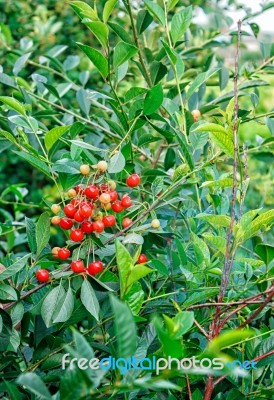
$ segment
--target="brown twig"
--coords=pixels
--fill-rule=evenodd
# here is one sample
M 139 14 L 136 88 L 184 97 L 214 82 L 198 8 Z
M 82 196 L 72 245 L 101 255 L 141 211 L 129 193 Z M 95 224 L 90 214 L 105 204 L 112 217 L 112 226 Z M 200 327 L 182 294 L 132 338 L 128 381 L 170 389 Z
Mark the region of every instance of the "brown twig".
M 243 152 L 244 170 L 244 174 L 242 183 L 240 199 L 240 204 L 239 217 L 240 219 L 243 213 L 243 206 L 246 193 L 248 184 L 248 164 L 247 153 L 247 149 L 245 145 L 243 145 Z
M 218 301 L 222 301 L 225 294 L 229 279 L 233 263 L 233 257 L 231 257 L 231 249 L 232 245 L 231 243 L 233 230 L 235 222 L 236 214 L 237 187 L 237 179 L 238 157 L 239 150 L 238 139 L 238 111 L 239 107 L 238 94 L 238 84 L 239 62 L 240 49 L 241 29 L 241 22 L 239 19 L 238 24 L 238 31 L 236 51 L 235 62 L 234 87 L 234 102 L 235 100 L 234 109 L 233 138 L 234 144 L 233 174 L 232 198 L 231 207 L 231 219 L 229 228 L 227 233 L 226 244 L 226 249 L 223 273 L 221 283 L 220 292 L 218 297 Z
M 253 314 L 245 321 L 238 327 L 239 329 L 244 327 L 254 320 L 256 317 L 272 299 L 274 296 L 274 286 L 273 284 L 271 292 L 268 295 L 264 302 L 259 306 L 257 310 L 255 310 Z
M 204 328 L 200 325 L 196 319 L 194 319 L 194 323 L 196 326 L 204 336 L 208 339 L 209 337 L 208 333 L 206 332 Z
M 232 193 L 231 212 L 230 216 L 231 218 L 226 240 L 226 248 L 224 265 L 219 294 L 218 297 L 218 302 L 222 302 L 226 291 L 233 264 L 233 260 L 236 253 L 235 248 L 231 255 L 232 243 L 232 237 L 236 214 L 237 186 L 237 174 L 239 150 L 238 141 L 238 111 L 239 107 L 238 94 L 238 84 L 239 62 L 240 49 L 241 31 L 241 20 L 239 20 L 237 25 L 238 27 L 237 43 L 236 48 L 234 82 L 234 112 L 233 135 L 234 148 L 233 167 L 233 180 Z M 210 326 L 209 335 L 209 339 L 212 339 L 220 334 L 220 324 L 219 317 L 221 309 L 217 306 L 216 313 Z M 214 389 L 213 378 L 211 374 L 207 379 L 203 400 L 210 400 Z
M 140 47 L 137 33 L 136 29 L 132 12 L 132 9 L 130 4 L 130 0 L 127 0 L 126 2 L 129 15 L 131 23 L 133 34 L 135 44 L 138 50 L 138 54 L 140 62 L 142 66 L 145 77 L 145 79 L 149 87 L 152 87 L 152 82 L 143 57 Z
M 258 362 L 274 354 L 274 350 L 272 350 L 255 358 L 254 359 L 253 361 Z M 227 375 L 223 375 L 221 376 L 214 381 L 213 384 L 214 387 L 224 379 L 228 376 Z
M 188 394 L 189 400 L 192 400 L 192 395 L 191 390 L 190 383 L 188 375 L 186 375 L 185 378 L 186 378 L 186 382 Z

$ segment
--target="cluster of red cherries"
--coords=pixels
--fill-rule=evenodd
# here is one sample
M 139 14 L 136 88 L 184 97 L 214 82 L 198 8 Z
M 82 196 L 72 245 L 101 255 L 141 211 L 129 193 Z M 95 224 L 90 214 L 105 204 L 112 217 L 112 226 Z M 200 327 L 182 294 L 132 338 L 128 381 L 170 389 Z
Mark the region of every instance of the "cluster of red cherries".
M 71 201 L 64 206 L 63 211 L 59 204 L 52 204 L 51 211 L 56 215 L 51 218 L 52 224 L 58 226 L 62 229 L 69 232 L 70 240 L 76 243 L 82 242 L 86 236 L 94 233 L 98 235 L 103 232 L 106 228 L 111 228 L 117 225 L 115 214 L 120 213 L 132 206 L 132 198 L 127 194 L 120 198 L 116 188 L 116 183 L 112 180 L 99 184 L 89 184 L 89 178 L 87 184 L 80 184 L 68 191 L 67 194 Z M 75 273 L 85 273 L 94 276 L 103 271 L 103 263 L 99 260 L 89 263 L 86 268 L 83 260 L 79 259 L 71 262 L 70 269 Z M 60 248 L 55 246 L 52 250 L 53 257 L 63 260 L 67 260 L 71 256 L 71 251 L 66 247 Z M 126 179 L 126 183 L 129 188 L 134 188 L 139 186 L 141 180 L 138 174 L 132 174 Z M 41 269 L 36 272 L 36 277 L 39 282 L 48 282 L 50 278 L 49 270 Z M 107 161 L 100 161 L 97 165 L 97 171 L 100 175 L 107 170 L 108 166 Z M 125 229 L 130 227 L 133 223 L 132 219 L 125 217 L 122 221 L 122 227 Z M 84 176 L 90 175 L 90 166 L 81 164 L 80 171 Z M 141 254 L 136 262 L 140 264 L 147 262 L 147 258 L 145 254 Z M 152 227 L 157 228 L 161 225 L 156 219 L 151 222 Z M 64 214 L 61 216 L 56 214 Z

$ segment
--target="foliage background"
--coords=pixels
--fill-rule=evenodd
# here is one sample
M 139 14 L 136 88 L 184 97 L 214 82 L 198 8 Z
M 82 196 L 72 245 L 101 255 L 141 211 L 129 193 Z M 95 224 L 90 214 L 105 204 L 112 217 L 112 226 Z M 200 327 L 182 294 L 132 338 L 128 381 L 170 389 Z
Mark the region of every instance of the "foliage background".
M 197 222 L 196 216 L 201 213 L 230 215 L 231 184 L 203 189 L 205 182 L 231 177 L 233 160 L 220 151 L 216 163 L 190 176 L 184 148 L 170 126 L 180 133 L 183 121 L 179 111 L 180 104 L 170 62 L 165 52 L 160 55 L 161 39 L 166 34 L 154 15 L 153 23 L 139 37 L 141 49 L 151 74 L 153 61 L 161 61 L 168 68 L 163 76 L 153 74 L 165 88 L 164 114 L 157 108 L 158 119 L 150 120 L 159 131 L 146 124 L 135 130 L 129 142 L 123 141 L 121 148 L 127 162 L 125 170 L 115 175 L 122 191 L 127 191 L 123 184 L 127 173 L 140 172 L 144 180 L 144 192 L 138 200 L 153 203 L 152 188 L 164 178 L 163 191 L 168 190 L 178 177 L 187 176 L 186 182 L 175 192 L 173 202 L 156 210 L 164 231 L 159 234 L 144 230 L 145 241 L 142 249 L 151 259 L 149 266 L 155 269 L 152 277 L 141 280 L 146 301 L 135 315 L 139 339 L 147 337 L 146 350 L 149 354 L 168 354 L 177 342 L 176 332 L 168 332 L 168 340 L 163 339 L 163 326 L 154 321 L 154 333 L 149 319 L 155 311 L 173 318 L 187 308 L 208 301 L 215 301 L 217 292 L 209 290 L 220 287 L 220 278 L 224 257 L 220 247 L 204 240 L 204 232 L 225 239 L 227 224 L 216 227 Z M 1 96 L 11 96 L 23 103 L 32 103 L 32 110 L 28 109 L 28 114 L 38 121 L 44 133 L 61 124 L 69 125 L 79 121 L 85 125 L 79 137 L 94 146 L 113 151 L 121 141 L 126 129 L 118 114 L 120 105 L 131 87 L 148 87 L 138 68 L 137 57 L 130 61 L 127 76 L 123 80 L 123 69 L 113 71 L 114 90 L 102 80 L 98 71 L 75 43 L 79 42 L 102 51 L 100 43 L 74 13 L 68 2 L 28 1 L 0 1 L 0 80 Z M 34 377 L 24 374 L 16 381 L 21 372 L 35 372 L 46 384 L 50 392 L 44 392 L 44 398 L 96 398 L 108 398 L 102 387 L 97 391 L 93 385 L 94 379 L 76 372 L 58 377 L 63 346 L 74 340 L 76 351 L 91 354 L 89 345 L 101 355 L 116 353 L 115 330 L 121 321 L 113 325 L 102 321 L 114 315 L 113 308 L 125 306 L 122 302 L 111 309 L 107 295 L 94 286 L 102 308 L 101 323 L 98 327 L 94 318 L 81 308 L 76 319 L 46 327 L 38 310 L 49 291 L 46 287 L 7 312 L 14 317 L 10 335 L 13 339 L 8 348 L 3 349 L 1 373 L 5 380 L 0 390 L 6 398 L 29 398 Z M 216 149 L 204 131 L 199 138 L 192 131 L 199 126 L 209 122 L 227 127 L 231 121 L 226 121 L 220 110 L 225 111 L 232 96 L 236 29 L 226 12 L 229 8 L 241 7 L 234 1 L 197 1 L 177 1 L 169 15 L 169 21 L 178 12 L 191 4 L 196 12 L 200 7 L 208 17 L 208 24 L 204 28 L 193 22 L 185 36 L 186 44 L 182 43 L 176 48 L 186 67 L 179 83 L 183 97 L 196 76 L 214 67 L 222 67 L 221 71 L 212 75 L 184 104 L 188 133 L 192 132 L 192 154 L 197 165 L 210 159 Z M 274 128 L 273 117 L 273 36 L 264 34 L 246 8 L 241 42 L 240 81 L 248 82 L 248 88 L 241 88 L 239 137 L 241 149 L 243 144 L 248 148 L 248 168 L 249 184 L 243 207 L 243 213 L 261 208 L 265 212 L 274 208 L 273 143 Z M 52 180 L 34 165 L 26 162 L 6 137 L 1 136 L 0 201 L 1 240 L 0 245 L 1 262 L 6 268 L 29 252 L 25 217 L 35 220 L 54 203 L 60 201 L 60 195 Z M 225 302 L 235 301 L 270 290 L 273 277 L 273 216 L 239 248 Z M 187 378 L 169 375 L 158 382 L 153 376 L 129 377 L 116 393 L 115 386 L 122 378 L 114 373 L 103 382 L 109 386 L 113 398 L 136 398 L 169 399 L 190 397 Z M 266 358 L 258 373 L 253 371 L 247 379 L 228 377 L 213 392 L 212 398 L 232 400 L 236 398 L 270 398 L 273 381 L 273 355 Z M 254 330 L 256 338 L 245 343 L 245 337 L 230 339 L 226 355 L 236 358 L 242 353 L 245 360 L 260 357 L 273 348 L 273 317 L 268 306 L 250 325 Z M 27 276 L 22 273 L 3 283 L 12 286 L 20 294 L 37 286 L 33 275 L 38 266 L 51 265 L 63 269 L 67 264 L 57 265 L 46 255 L 38 262 L 32 264 Z M 53 163 L 70 156 L 70 164 L 83 162 L 96 163 L 101 157 L 98 152 L 85 150 L 73 159 L 76 149 L 71 149 L 68 142 L 60 141 L 51 154 Z M 184 332 L 184 348 L 193 355 L 207 349 L 207 341 L 194 324 L 190 331 Z M 112 11 L 110 21 L 119 24 L 133 40 L 131 22 L 123 2 L 119 2 Z M 225 328 L 232 332 L 256 310 L 257 304 L 248 307 L 228 321 Z M 192 398 L 198 400 L 204 395 L 207 377 L 190 375 Z M 212 308 L 197 308 L 194 319 L 208 331 L 213 317 Z M 1 108 L 0 124 L 2 131 L 15 132 L 8 118 L 15 113 L 3 104 Z M 80 180 L 77 174 L 65 173 L 59 177 L 64 192 Z M 131 123 L 140 105 L 133 98 L 123 107 Z M 63 245 L 65 240 L 57 229 L 51 228 L 50 246 Z M 41 155 L 37 137 L 26 129 L 27 143 Z M 133 14 L 149 8 L 140 1 L 132 2 Z M 202 117 L 195 125 L 190 113 L 195 108 L 201 109 Z M 110 25 L 111 50 L 120 41 Z M 115 276 L 116 262 L 106 256 L 106 263 Z M 80 282 L 74 279 L 73 293 L 79 301 Z M 106 2 L 101 0 L 95 3 L 100 17 Z M 273 2 L 265 2 L 261 9 L 272 9 Z M 87 98 L 86 89 L 94 91 L 92 100 Z M 203 295 L 191 301 L 193 295 L 200 290 Z M 76 327 L 83 336 L 71 331 L 70 326 Z M 29 58 L 18 63 L 19 58 L 29 53 Z M 41 76 L 47 79 L 46 86 L 41 85 Z M 111 135 L 91 124 L 97 123 Z M 111 102 L 101 95 L 111 95 Z M 114 287 L 118 298 L 117 278 Z M 13 87 L 16 80 L 21 90 Z M 78 138 L 76 130 L 70 138 Z M 263 253 L 255 249 L 259 243 Z M 147 221 L 157 215 L 152 212 Z M 153 298 L 163 294 L 163 300 Z M 129 245 L 131 254 L 136 247 Z M 4 306 L 9 299 L 2 298 Z M 159 118 L 164 115 L 166 124 Z M 79 389 L 73 390 L 76 381 Z M 43 387 L 40 380 L 36 387 Z M 85 336 L 89 343 L 82 341 Z

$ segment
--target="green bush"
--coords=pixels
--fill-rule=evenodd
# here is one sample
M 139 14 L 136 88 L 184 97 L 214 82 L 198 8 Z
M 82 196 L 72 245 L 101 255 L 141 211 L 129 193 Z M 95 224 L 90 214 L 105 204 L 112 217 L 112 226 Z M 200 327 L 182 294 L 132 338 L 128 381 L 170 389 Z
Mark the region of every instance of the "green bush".
M 273 388 L 273 317 L 271 311 L 274 249 L 273 242 L 273 105 L 272 95 L 273 47 L 268 45 L 248 8 L 238 31 L 227 12 L 233 1 L 224 6 L 219 2 L 165 0 L 140 2 L 110 0 L 101 2 L 72 1 L 68 4 L 52 1 L 28 1 L 0 2 L 0 87 L 0 149 L 1 153 L 0 182 L 0 349 L 1 397 L 15 399 L 189 399 L 270 399 Z M 114 368 L 110 370 L 70 368 L 62 361 L 67 353 L 67 359 L 146 358 L 146 366 L 162 358 L 208 360 L 198 368 L 163 368 L 159 374 L 154 369 Z M 199 8 L 211 17 L 209 26 L 201 26 L 194 18 Z M 260 52 L 250 53 L 247 39 L 260 42 Z M 234 362 L 246 363 L 247 369 L 229 367 Z M 216 357 L 224 364 L 221 370 L 213 368 Z M 261 14 L 274 5 L 267 3 L 262 6 Z

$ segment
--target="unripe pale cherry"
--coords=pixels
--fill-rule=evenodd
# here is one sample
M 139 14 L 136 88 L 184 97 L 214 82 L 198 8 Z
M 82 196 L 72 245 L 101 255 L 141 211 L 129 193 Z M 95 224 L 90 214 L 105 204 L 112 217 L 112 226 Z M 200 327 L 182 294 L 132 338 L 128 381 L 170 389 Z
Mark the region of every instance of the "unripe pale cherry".
M 110 195 L 108 193 L 104 193 L 100 195 L 99 200 L 102 204 L 106 204 L 110 203 L 111 199 Z
M 85 164 L 82 164 L 80 167 L 80 171 L 82 175 L 88 175 L 90 173 L 90 169 L 89 165 Z
M 111 208 L 111 203 L 109 203 L 105 204 L 101 203 L 101 208 L 107 211 L 109 211 Z
M 197 122 L 201 116 L 201 114 L 200 110 L 196 109 L 191 112 L 191 113 L 195 122 Z
M 112 180 L 109 180 L 108 183 L 109 187 L 111 190 L 115 190 L 116 188 L 116 182 Z
M 97 166 L 97 170 L 101 172 L 105 172 L 108 168 L 108 163 L 106 161 L 102 160 L 98 162 Z
M 60 205 L 56 204 L 54 204 L 51 206 L 51 210 L 54 214 L 58 214 L 61 210 L 61 209 Z
M 77 194 L 75 189 L 69 189 L 67 193 L 67 194 L 69 198 L 73 198 L 76 197 Z
M 60 223 L 61 218 L 58 216 L 54 216 L 53 218 L 52 216 L 51 223 L 54 225 L 59 225 Z
M 153 219 L 151 222 L 151 227 L 155 229 L 158 229 L 160 226 L 160 221 L 157 219 Z

